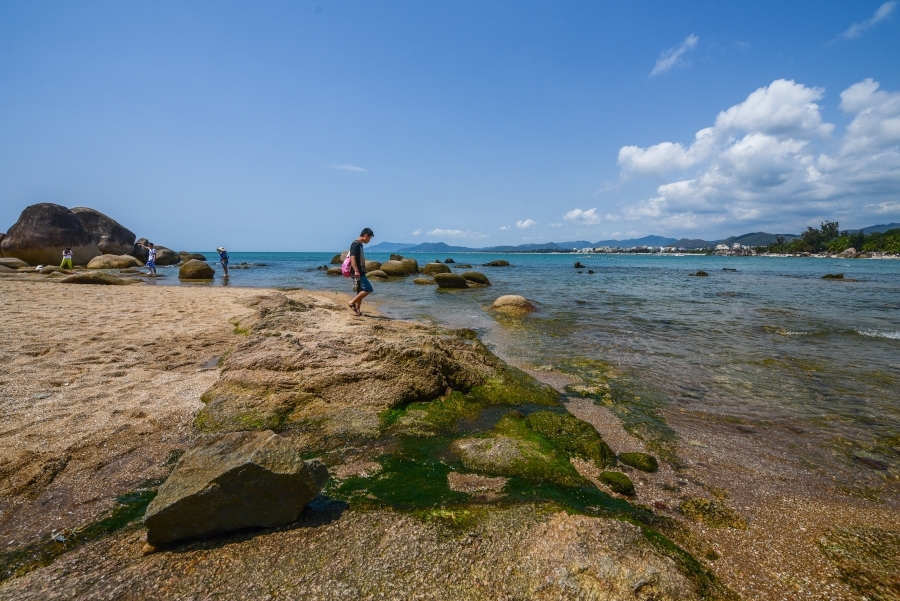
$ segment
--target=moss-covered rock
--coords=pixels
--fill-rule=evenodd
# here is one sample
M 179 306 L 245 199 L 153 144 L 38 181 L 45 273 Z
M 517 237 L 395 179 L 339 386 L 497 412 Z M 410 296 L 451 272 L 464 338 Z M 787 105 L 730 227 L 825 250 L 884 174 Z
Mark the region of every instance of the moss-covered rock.
M 629 477 L 624 473 L 611 471 L 604 471 L 599 476 L 600 482 L 607 486 L 616 493 L 630 496 L 635 494 L 635 489 L 633 484 Z
M 179 269 L 179 279 L 186 280 L 212 280 L 216 272 L 210 265 L 203 261 L 192 259 L 183 264 Z
M 438 283 L 433 280 L 434 279 L 428 278 L 416 278 L 413 280 L 414 284 L 421 285 L 435 285 Z
M 440 273 L 451 273 L 451 269 L 444 264 L 440 263 L 427 263 L 422 267 L 421 272 L 426 275 L 432 275 Z
M 470 284 L 473 283 L 484 286 L 489 286 L 490 282 L 488 278 L 483 274 L 479 272 L 472 271 L 468 271 L 461 274 Z
M 389 276 L 399 277 L 400 276 L 406 276 L 410 274 L 406 266 L 400 261 L 390 260 L 381 264 L 381 270 Z
M 449 273 L 439 273 L 434 276 L 435 281 L 439 288 L 461 289 L 468 288 L 468 284 L 466 279 L 462 275 Z
M 658 462 L 656 458 L 649 454 L 641 452 L 634 452 L 630 453 L 622 453 L 618 455 L 618 459 L 624 464 L 639 470 L 652 473 L 658 471 Z
M 569 457 L 577 457 L 592 461 L 598 467 L 614 466 L 616 461 L 614 453 L 600 436 L 594 427 L 571 414 L 548 411 L 540 411 L 531 414 L 526 419 L 526 423 L 531 430 L 544 436 L 552 442 L 554 446 L 566 452 Z

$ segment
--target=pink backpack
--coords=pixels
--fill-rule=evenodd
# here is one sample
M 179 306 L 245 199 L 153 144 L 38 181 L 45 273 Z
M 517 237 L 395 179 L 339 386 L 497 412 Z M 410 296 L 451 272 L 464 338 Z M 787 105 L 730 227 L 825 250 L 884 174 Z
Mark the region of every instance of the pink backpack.
M 341 266 L 341 272 L 344 277 L 351 277 L 351 258 L 349 252 Z

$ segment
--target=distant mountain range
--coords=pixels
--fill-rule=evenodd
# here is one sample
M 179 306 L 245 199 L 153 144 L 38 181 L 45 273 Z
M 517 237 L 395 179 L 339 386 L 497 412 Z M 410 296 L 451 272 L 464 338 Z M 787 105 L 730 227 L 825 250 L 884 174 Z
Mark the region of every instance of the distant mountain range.
M 764 232 L 755 232 L 719 240 L 710 241 L 699 239 L 673 238 L 651 235 L 640 238 L 621 240 L 603 240 L 592 242 L 585 240 L 568 241 L 556 243 L 552 242 L 537 244 L 509 245 L 475 248 L 449 245 L 443 242 L 414 244 L 408 243 L 382 242 L 369 247 L 367 252 L 397 253 L 401 252 L 410 253 L 492 252 L 537 252 L 570 251 L 574 249 L 602 247 L 604 246 L 626 248 L 641 246 L 666 246 L 689 249 L 699 249 L 724 244 L 730 246 L 736 243 L 748 246 L 765 246 L 776 241 L 778 236 L 782 236 L 787 240 L 799 238 L 799 234 L 772 234 Z M 900 228 L 900 222 L 869 226 L 861 229 L 866 233 L 883 232 L 892 229 Z

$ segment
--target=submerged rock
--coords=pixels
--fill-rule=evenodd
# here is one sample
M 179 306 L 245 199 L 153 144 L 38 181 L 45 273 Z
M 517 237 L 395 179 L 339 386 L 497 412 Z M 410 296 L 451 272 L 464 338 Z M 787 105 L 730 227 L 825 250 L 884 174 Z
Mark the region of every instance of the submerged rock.
M 525 313 L 534 311 L 535 307 L 524 297 L 517 295 L 504 295 L 495 300 L 491 308 L 510 313 Z
M 468 284 L 466 278 L 459 274 L 445 273 L 439 273 L 434 276 L 435 282 L 439 288 L 462 289 L 467 288 Z
M 690 276 L 701 277 L 708 277 L 708 273 L 704 271 L 700 270 L 695 273 L 691 274 L 689 274 Z
M 626 465 L 643 471 L 652 473 L 658 471 L 658 461 L 654 456 L 641 452 L 631 452 L 629 453 L 622 453 L 618 455 L 618 459 Z
M 182 265 L 179 269 L 179 279 L 188 280 L 209 280 L 214 278 L 215 270 L 205 262 L 193 259 Z
M 72 248 L 74 264 L 85 264 L 92 258 L 101 254 L 91 234 L 68 208 L 52 203 L 41 203 L 27 207 L 21 214 L 18 221 L 11 227 L 0 245 L 4 257 L 13 257 L 18 258 L 31 265 L 59 264 L 62 259 L 62 253 L 68 247 Z
M 599 476 L 599 481 L 615 492 L 619 494 L 631 496 L 635 494 L 635 489 L 633 484 L 629 477 L 622 472 L 604 471 Z
M 93 258 L 87 265 L 87 269 L 125 269 L 133 267 L 141 267 L 143 264 L 136 258 L 130 255 L 121 255 L 105 254 Z
M 438 283 L 437 282 L 430 278 L 416 278 L 413 280 L 414 284 L 421 285 L 435 285 Z
M 840 273 L 836 274 L 827 274 L 823 276 L 822 275 L 822 279 L 844 279 L 844 275 L 843 273 Z
M 444 264 L 440 263 L 429 263 L 422 266 L 421 273 L 428 275 L 432 275 L 440 273 L 451 273 L 451 269 Z
M 197 539 L 251 527 L 274 527 L 295 522 L 306 504 L 317 495 L 328 478 L 327 468 L 317 460 L 306 462 L 288 440 L 268 431 L 201 436 L 192 448 L 187 451 L 148 507 L 144 519 L 147 529 L 147 542 L 154 546 L 189 539 Z
M 108 216 L 94 209 L 86 207 L 77 207 L 70 209 L 93 238 L 100 251 L 104 254 L 115 255 L 127 255 L 132 253 L 135 241 L 135 234 Z
M 495 267 L 511 266 L 509 262 L 505 260 L 495 260 L 484 264 L 484 266 Z

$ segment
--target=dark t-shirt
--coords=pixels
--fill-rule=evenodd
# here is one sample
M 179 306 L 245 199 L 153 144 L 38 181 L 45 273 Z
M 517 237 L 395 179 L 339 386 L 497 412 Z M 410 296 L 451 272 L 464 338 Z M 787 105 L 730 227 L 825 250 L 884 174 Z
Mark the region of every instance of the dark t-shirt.
M 363 248 L 363 244 L 357 240 L 354 240 L 351 245 L 349 251 L 349 256 L 356 257 L 357 265 L 359 265 L 360 273 L 359 275 L 365 275 L 365 261 Z M 353 273 L 352 262 L 351 260 L 351 273 Z

